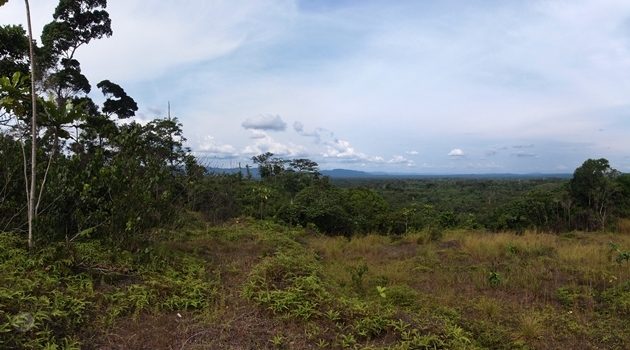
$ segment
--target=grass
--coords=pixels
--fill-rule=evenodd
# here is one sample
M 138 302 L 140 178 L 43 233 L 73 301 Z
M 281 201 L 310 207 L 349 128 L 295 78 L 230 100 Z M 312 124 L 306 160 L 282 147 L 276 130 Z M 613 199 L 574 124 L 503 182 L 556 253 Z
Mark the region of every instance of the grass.
M 320 236 L 266 222 L 241 219 L 224 226 L 208 226 L 199 221 L 174 231 L 158 231 L 123 249 L 107 246 L 96 241 L 53 245 L 32 254 L 25 250 L 22 237 L 0 233 L 0 348 L 167 348 L 190 349 L 217 348 L 306 349 L 515 349 L 592 348 L 623 349 L 630 341 L 630 263 L 622 258 L 630 248 L 630 234 L 576 233 L 560 235 L 526 232 L 521 235 L 457 230 L 440 232 L 440 238 L 430 232 L 419 232 L 397 237 L 370 235 L 348 238 Z

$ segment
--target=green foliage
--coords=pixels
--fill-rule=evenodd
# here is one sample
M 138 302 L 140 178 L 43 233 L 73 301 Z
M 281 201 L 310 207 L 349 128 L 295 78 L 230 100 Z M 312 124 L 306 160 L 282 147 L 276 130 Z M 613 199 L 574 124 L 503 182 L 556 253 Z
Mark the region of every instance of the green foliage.
M 310 186 L 304 189 L 297 194 L 294 202 L 298 209 L 298 222 L 304 226 L 308 223 L 313 223 L 323 232 L 334 234 L 344 234 L 349 235 L 352 231 L 352 224 L 351 219 L 345 207 L 342 192 L 338 189 L 325 182 L 321 182 Z
M 367 265 L 363 262 L 352 268 L 350 270 L 351 279 L 353 288 L 357 293 L 362 294 L 365 292 L 364 287 L 364 278 L 369 269 Z
M 627 262 L 626 263 L 630 262 L 630 251 L 622 251 L 619 246 L 619 245 L 613 242 L 609 242 L 610 250 L 610 252 L 614 254 L 614 259 L 617 263 L 622 264 L 623 262 Z
M 147 264 L 135 269 L 134 255 L 98 241 L 68 245 L 64 244 L 51 244 L 44 248 L 29 253 L 22 237 L 7 233 L 0 233 L 0 348 L 79 348 L 76 336 L 85 329 L 102 323 L 111 324 L 126 315 L 136 316 L 144 312 L 196 310 L 207 308 L 216 295 L 216 286 L 208 280 L 204 265 L 194 258 L 167 258 L 161 255 L 158 260 L 166 262 L 159 266 Z M 119 281 L 134 281 L 127 285 Z
M 389 206 L 383 198 L 375 191 L 365 188 L 354 188 L 344 191 L 345 198 L 344 202 L 352 221 L 352 232 L 359 233 L 382 232 L 385 228 L 386 215 L 389 210 Z
M 604 291 L 601 295 L 601 300 L 608 305 L 610 309 L 619 314 L 626 316 L 630 316 L 630 281 L 626 281 L 626 282 L 614 287 L 608 289 Z
M 576 293 L 573 289 L 565 287 L 561 287 L 556 290 L 556 298 L 557 296 L 559 302 L 564 305 L 564 306 L 569 307 L 573 306 L 576 300 L 579 296 L 579 293 Z
M 29 50 L 29 42 L 28 37 L 25 31 L 21 26 L 13 25 L 2 25 L 0 28 L 0 77 L 7 77 L 12 75 L 16 72 L 20 72 L 23 76 L 27 76 L 29 71 L 29 63 L 28 56 Z
M 584 227 L 604 229 L 613 210 L 619 201 L 620 190 L 618 185 L 615 180 L 621 174 L 611 167 L 607 159 L 588 159 L 580 167 L 576 169 L 569 185 L 571 196 L 584 211 L 580 219 Z
M 387 292 L 387 300 L 396 306 L 403 307 L 411 307 L 415 305 L 418 301 L 419 296 L 417 291 L 410 287 L 405 285 L 397 285 L 395 286 L 388 287 Z
M 182 125 L 175 119 L 157 119 L 145 124 L 116 122 L 134 115 L 138 108 L 136 102 L 118 85 L 106 79 L 97 84 L 106 98 L 101 109 L 87 95 L 91 89 L 89 81 L 82 73 L 80 63 L 74 56 L 80 46 L 112 34 L 111 23 L 104 0 L 61 1 L 55 9 L 52 22 L 43 27 L 42 47 L 36 47 L 38 84 L 42 96 L 37 96 L 39 133 L 36 170 L 41 192 L 37 199 L 36 239 L 41 242 L 92 237 L 105 237 L 120 242 L 133 235 L 174 222 L 177 214 L 191 197 L 187 192 L 193 178 L 199 175 L 199 166 L 183 146 Z M 0 126 L 0 152 L 3 156 L 3 169 L 0 175 L 0 226 L 3 230 L 20 231 L 25 220 L 23 170 L 29 166 L 20 155 L 29 142 L 22 142 L 30 133 L 31 96 L 27 55 L 29 44 L 21 27 L 3 26 L 0 30 Z
M 270 343 L 276 348 L 281 348 L 284 344 L 285 338 L 280 334 L 275 334 L 271 340 L 270 338 Z
M 376 286 L 377 293 L 378 293 L 380 297 L 385 298 L 387 297 L 386 290 L 387 292 L 387 288 L 382 286 Z
M 309 319 L 318 313 L 318 308 L 328 300 L 329 296 L 319 275 L 319 269 L 312 256 L 305 256 L 291 252 L 279 252 L 273 256 L 268 257 L 252 270 L 243 290 L 244 296 L 262 305 L 277 314 L 304 319 Z
M 488 275 L 488 282 L 492 287 L 496 287 L 502 283 L 503 279 L 503 277 L 498 272 L 494 271 L 490 271 Z
M 67 336 L 74 330 L 84 324 L 91 318 L 90 311 L 94 302 L 94 293 L 92 281 L 86 274 L 67 275 L 70 260 L 62 258 L 63 247 L 51 247 L 38 253 L 35 257 L 31 257 L 25 249 L 26 243 L 19 237 L 5 233 L 0 235 L 0 348 L 43 348 L 47 346 L 60 346 L 65 343 L 74 344 L 73 340 Z

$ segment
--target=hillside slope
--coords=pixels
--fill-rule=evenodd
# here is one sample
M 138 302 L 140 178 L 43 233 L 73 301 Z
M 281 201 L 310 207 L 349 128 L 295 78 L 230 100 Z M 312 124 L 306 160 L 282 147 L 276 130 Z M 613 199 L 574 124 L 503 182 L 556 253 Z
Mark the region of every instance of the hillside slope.
M 269 223 L 243 220 L 219 227 L 207 227 L 200 223 L 173 231 L 161 231 L 118 252 L 94 241 L 47 248 L 29 258 L 19 239 L 1 233 L 0 270 L 0 345 L 4 348 L 38 348 L 44 346 L 121 349 L 316 349 L 320 348 L 419 349 L 597 348 L 620 349 L 630 342 L 630 267 L 627 256 L 630 236 L 606 234 L 572 234 L 562 236 L 526 233 L 522 236 L 459 231 L 415 233 L 400 237 L 369 235 L 350 239 L 322 236 Z

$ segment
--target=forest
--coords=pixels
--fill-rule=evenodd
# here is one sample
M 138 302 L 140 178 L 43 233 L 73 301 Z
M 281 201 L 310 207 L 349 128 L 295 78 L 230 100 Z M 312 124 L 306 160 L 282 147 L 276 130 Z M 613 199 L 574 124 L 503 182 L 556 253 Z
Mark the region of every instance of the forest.
M 281 349 L 441 349 L 626 348 L 630 337 L 630 174 L 614 169 L 606 159 L 586 159 L 570 178 L 464 179 L 457 178 L 333 179 L 321 175 L 317 161 L 279 156 L 266 152 L 250 159 L 260 176 L 253 176 L 249 165 L 237 174 L 214 173 L 187 148 L 180 120 L 163 115 L 143 125 L 133 119 L 139 105 L 121 86 L 107 79 L 94 85 L 102 95 L 102 104 L 92 99 L 92 86 L 75 55 L 85 45 L 113 34 L 105 0 L 60 1 L 37 42 L 21 25 L 0 25 L 0 349 L 65 349 L 84 348 L 133 349 L 258 348 Z

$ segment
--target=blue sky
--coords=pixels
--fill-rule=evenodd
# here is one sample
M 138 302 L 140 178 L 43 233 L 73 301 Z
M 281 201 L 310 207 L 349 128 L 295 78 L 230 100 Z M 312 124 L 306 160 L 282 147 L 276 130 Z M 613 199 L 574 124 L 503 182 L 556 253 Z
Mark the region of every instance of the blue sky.
M 322 167 L 421 173 L 570 172 L 587 158 L 607 157 L 617 169 L 630 172 L 630 2 L 625 0 L 439 1 L 294 1 L 288 0 L 160 1 L 108 1 L 115 36 L 84 46 L 77 54 L 92 84 L 107 78 L 120 84 L 140 103 L 139 121 L 165 114 L 170 99 L 173 113 L 183 122 L 189 146 L 213 165 L 233 166 L 267 150 L 285 157 L 307 157 L 318 161 Z M 22 23 L 23 2 L 12 0 L 0 10 L 0 23 Z M 32 5 L 36 29 L 48 22 L 56 1 L 41 1 Z

